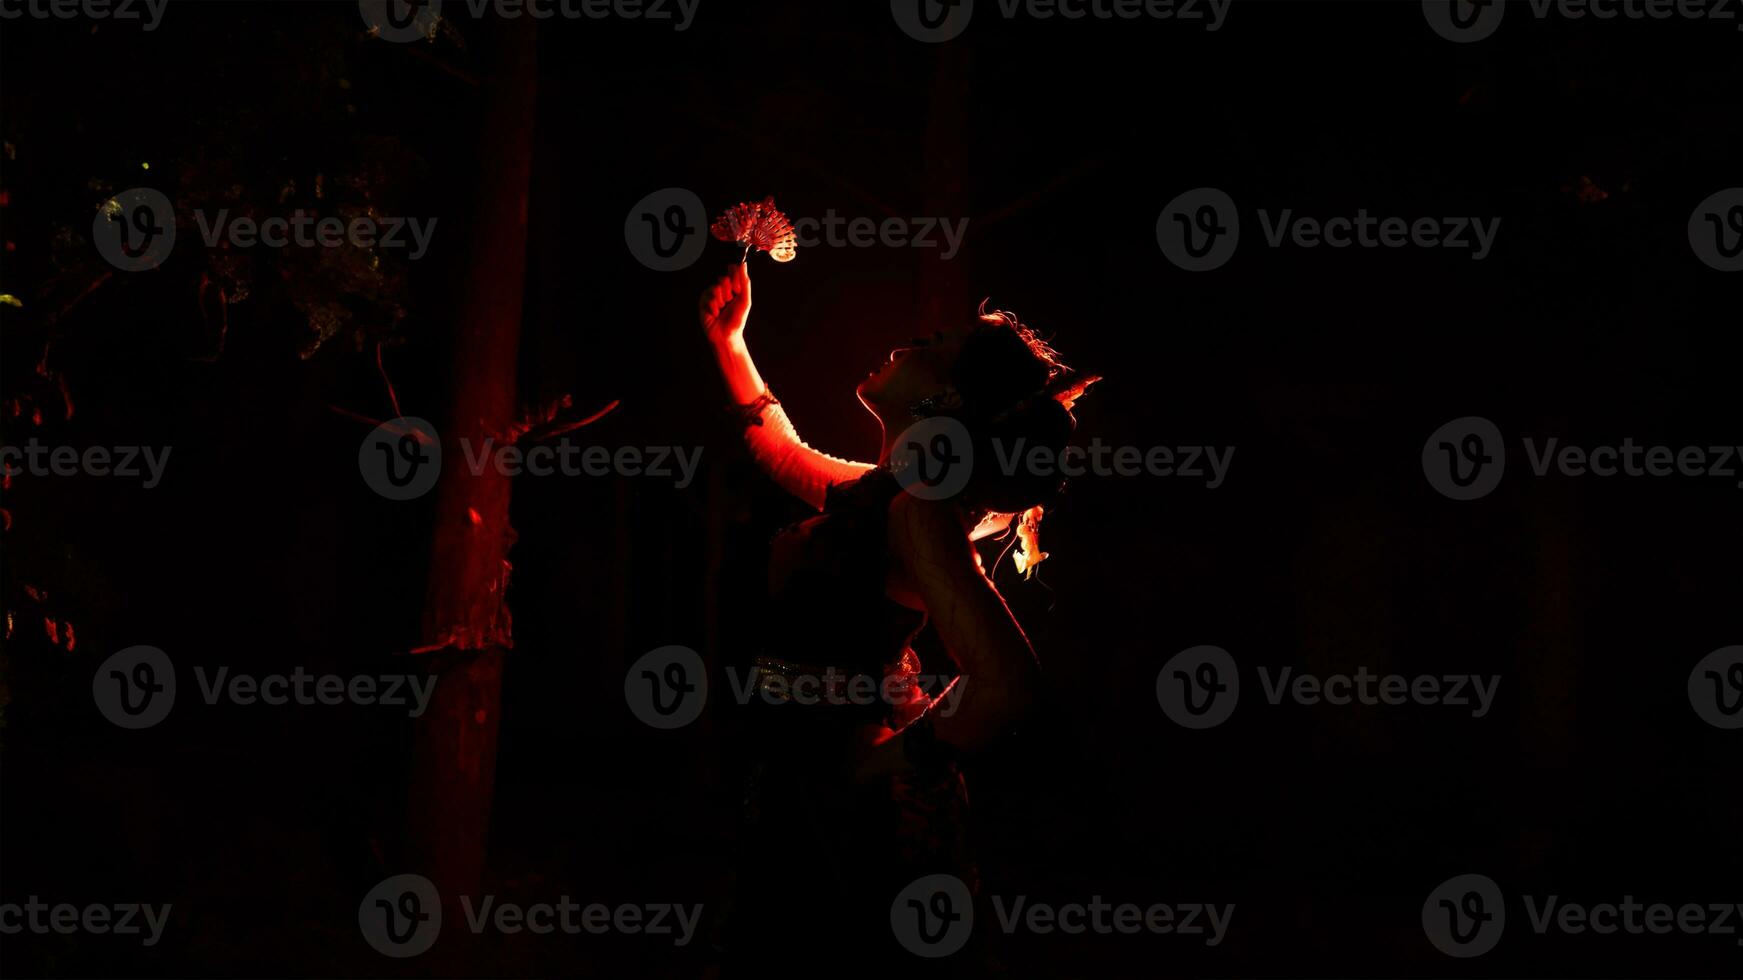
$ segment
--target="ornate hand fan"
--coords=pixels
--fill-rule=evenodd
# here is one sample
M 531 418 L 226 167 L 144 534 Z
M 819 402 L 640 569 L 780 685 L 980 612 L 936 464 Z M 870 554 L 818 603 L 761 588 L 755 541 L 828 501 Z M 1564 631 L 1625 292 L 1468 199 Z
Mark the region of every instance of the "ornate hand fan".
M 785 263 L 796 257 L 796 241 L 793 228 L 787 217 L 777 209 L 771 195 L 760 202 L 740 203 L 727 210 L 712 224 L 711 231 L 716 239 L 745 246 L 741 261 L 746 261 L 753 250 L 768 252 L 775 261 Z

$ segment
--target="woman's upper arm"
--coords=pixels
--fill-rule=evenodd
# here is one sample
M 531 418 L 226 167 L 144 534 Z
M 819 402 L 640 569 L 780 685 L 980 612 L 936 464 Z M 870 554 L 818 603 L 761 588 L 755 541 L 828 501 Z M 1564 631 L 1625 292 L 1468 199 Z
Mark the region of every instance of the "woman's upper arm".
M 822 509 L 830 486 L 855 480 L 874 467 L 870 464 L 840 459 L 811 448 L 802 441 L 780 405 L 770 405 L 762 414 L 763 425 L 749 425 L 746 430 L 747 445 L 761 468 L 783 489 L 818 510 Z
M 1036 695 L 1039 669 L 1027 638 L 978 562 L 966 529 L 949 501 L 925 501 L 903 493 L 891 505 L 890 529 L 892 552 L 919 595 L 941 640 L 959 664 L 964 692 L 955 715 L 934 720 L 939 734 L 960 747 L 974 747 L 996 737 L 1023 715 Z

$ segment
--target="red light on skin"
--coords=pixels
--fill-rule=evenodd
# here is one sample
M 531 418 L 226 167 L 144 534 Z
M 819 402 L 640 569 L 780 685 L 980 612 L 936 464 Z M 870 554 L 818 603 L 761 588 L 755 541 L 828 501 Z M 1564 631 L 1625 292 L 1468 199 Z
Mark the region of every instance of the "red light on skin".
M 44 621 L 45 631 L 50 642 L 55 646 L 59 646 L 60 642 L 58 630 L 58 625 L 54 619 L 45 616 Z
M 69 653 L 75 651 L 76 641 L 74 625 L 69 621 L 64 624 L 65 628 L 65 643 L 66 649 Z
M 475 526 L 479 526 L 483 523 L 482 518 L 478 511 L 474 508 L 469 507 L 467 512 L 471 523 Z
M 482 709 L 480 709 L 475 712 L 473 718 L 475 723 L 481 725 L 485 723 L 488 714 Z

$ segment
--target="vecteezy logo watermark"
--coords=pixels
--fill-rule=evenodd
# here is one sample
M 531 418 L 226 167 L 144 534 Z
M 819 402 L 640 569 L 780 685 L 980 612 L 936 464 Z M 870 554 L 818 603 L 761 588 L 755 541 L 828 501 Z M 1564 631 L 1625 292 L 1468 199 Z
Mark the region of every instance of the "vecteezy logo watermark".
M 487 468 L 506 476 L 534 476 L 601 477 L 615 475 L 633 478 L 673 479 L 674 488 L 682 490 L 692 484 L 702 457 L 703 447 L 646 446 L 621 446 L 614 449 L 599 445 L 580 447 L 564 442 L 554 446 L 538 445 L 525 449 L 515 445 L 497 445 L 494 439 L 488 439 L 475 450 L 470 440 L 463 437 L 460 442 L 468 470 L 475 476 L 482 474 Z
M 1159 672 L 1156 684 L 1157 698 L 1165 714 L 1182 727 L 1198 730 L 1211 728 L 1221 724 L 1232 715 L 1240 696 L 1240 678 L 1235 662 L 1227 651 L 1213 645 L 1200 645 L 1182 651 L 1171 658 Z
M 583 905 L 565 895 L 550 903 L 521 904 L 501 901 L 495 895 L 458 897 L 468 931 L 476 935 L 492 930 L 505 934 L 617 934 L 671 937 L 674 945 L 685 946 L 694 939 L 705 906 L 659 903 L 606 905 L 599 903 Z M 419 874 L 400 874 L 385 879 L 364 896 L 358 910 L 359 930 L 367 943 L 385 956 L 406 959 L 427 952 L 439 937 L 443 924 L 441 897 L 433 883 Z
M 1719 271 L 1732 272 L 1743 270 L 1743 188 L 1730 188 L 1711 195 L 1695 208 L 1689 221 L 1688 230 L 1691 247 L 1702 262 Z
M 893 446 L 888 465 L 898 484 L 907 492 L 922 500 L 938 500 L 953 497 L 966 487 L 974 467 L 973 439 L 964 425 L 954 418 L 939 416 L 921 420 L 902 432 Z
M 342 676 L 331 674 L 311 674 L 298 665 L 288 674 L 233 674 L 227 665 L 209 673 L 203 665 L 193 668 L 202 699 L 209 707 L 224 699 L 235 705 L 338 705 L 348 703 L 367 706 L 408 707 L 408 717 L 419 718 L 427 708 L 437 679 L 435 675 L 394 674 Z M 99 712 L 119 727 L 135 730 L 152 727 L 166 718 L 175 702 L 177 686 L 174 668 L 167 654 L 153 646 L 138 646 L 125 649 L 104 660 L 92 677 L 93 700 Z
M 391 42 L 400 43 L 432 39 L 438 30 L 444 0 L 359 0 L 360 13 L 371 34 Z
M 1127 935 L 1146 933 L 1157 935 L 1202 936 L 1205 946 L 1217 947 L 1226 936 L 1236 906 L 1199 903 L 1112 903 L 1095 894 L 1086 902 L 1055 903 L 1035 901 L 1022 894 L 1010 897 L 995 895 L 991 897 L 996 927 L 1003 933 Z M 920 958 L 941 958 L 960 951 L 972 937 L 975 921 L 973 898 L 965 883 L 952 874 L 932 874 L 916 879 L 897 893 L 889 911 L 892 932 L 902 947 Z
M 891 905 L 890 920 L 892 931 L 898 942 L 911 953 L 926 958 L 941 958 L 957 952 L 964 947 L 972 936 L 974 920 L 973 895 L 962 880 L 951 874 L 933 874 L 916 879 L 898 893 Z
M 1206 489 L 1216 490 L 1226 482 L 1235 450 L 1234 446 L 1118 446 L 1093 438 L 1088 445 L 1059 447 L 1030 444 L 1026 437 L 1012 440 L 996 439 L 988 440 L 997 470 L 1008 478 L 1022 473 L 1040 477 L 1154 477 L 1205 480 Z M 934 416 L 915 423 L 897 436 L 888 465 L 897 482 L 905 491 L 921 499 L 932 500 L 951 498 L 965 490 L 977 464 L 974 440 L 964 424 L 949 416 Z
M 1425 18 L 1432 29 L 1443 38 L 1458 43 L 1468 43 L 1481 40 L 1491 35 L 1498 27 L 1505 13 L 1504 0 L 1422 0 L 1422 7 Z
M 639 263 L 655 271 L 666 272 L 682 270 L 695 263 L 704 252 L 708 239 L 707 213 L 699 196 L 686 188 L 670 187 L 653 192 L 636 203 L 626 217 L 624 232 L 627 246 Z
M 35 477 L 69 477 L 80 476 L 143 479 L 143 489 L 155 489 L 161 482 L 172 447 L 139 447 L 131 446 L 74 448 L 69 446 L 46 447 L 32 438 L 23 446 L 0 446 L 0 472 L 9 477 L 24 475 Z
M 1532 474 L 1546 478 L 1552 470 L 1564 477 L 1665 477 L 1676 476 L 1732 479 L 1743 489 L 1737 464 L 1743 459 L 1743 446 L 1646 446 L 1626 436 L 1619 445 L 1577 446 L 1561 444 L 1558 437 L 1549 437 L 1541 443 L 1528 436 L 1522 440 Z M 1498 484 L 1505 466 L 1506 453 L 1499 429 L 1481 417 L 1466 417 L 1447 423 L 1430 436 L 1423 449 L 1422 462 L 1427 481 L 1437 490 L 1452 499 L 1469 500 L 1488 495 Z
M 1446 674 L 1409 676 L 1374 673 L 1362 665 L 1352 674 L 1313 675 L 1287 667 L 1275 672 L 1261 665 L 1257 671 L 1266 702 L 1275 707 L 1287 699 L 1303 706 L 1395 706 L 1412 705 L 1469 708 L 1472 718 L 1484 718 L 1492 708 L 1501 678 L 1497 675 Z M 1182 727 L 1199 730 L 1217 726 L 1231 717 L 1240 695 L 1239 671 L 1232 656 L 1217 646 L 1197 646 L 1178 653 L 1165 664 L 1157 676 L 1157 698 L 1165 714 Z
M 831 665 L 819 669 L 795 668 L 790 671 L 759 666 L 751 669 L 729 667 L 726 672 L 734 701 L 742 706 L 758 699 L 767 704 L 887 706 L 893 708 L 910 708 L 919 700 L 930 716 L 947 719 L 956 713 L 967 686 L 967 679 L 959 675 L 918 672 L 913 674 L 891 672 L 878 676 L 847 671 Z
M 401 874 L 387 878 L 366 893 L 359 905 L 358 916 L 359 929 L 366 942 L 378 952 L 390 957 L 405 958 L 419 955 L 431 948 L 439 936 L 442 925 L 442 910 L 439 895 L 433 883 L 421 875 Z
M 152 727 L 166 718 L 174 704 L 176 693 L 175 673 L 167 654 L 155 647 L 142 645 L 124 649 L 107 658 L 95 671 L 92 684 L 93 699 L 100 713 L 117 726 L 134 730 Z
M 1187 271 L 1206 271 L 1221 267 L 1232 257 L 1239 241 L 1239 213 L 1231 197 L 1216 188 L 1198 188 L 1181 194 L 1168 203 L 1158 218 L 1156 233 L 1162 252 L 1175 265 Z
M 299 210 L 288 216 L 274 216 L 259 220 L 248 216 L 232 219 L 227 208 L 212 214 L 197 209 L 193 214 L 206 248 L 218 248 L 221 241 L 233 248 L 333 248 L 349 246 L 361 249 L 408 249 L 407 258 L 416 261 L 426 254 L 438 219 L 379 217 L 369 214 L 318 217 Z M 160 192 L 150 188 L 135 188 L 105 200 L 94 219 L 92 239 L 103 259 L 122 271 L 133 272 L 156 268 L 168 258 L 176 243 L 176 215 L 170 200 Z
M 1716 728 L 1733 730 L 1743 728 L 1743 645 L 1734 645 L 1714 651 L 1696 664 L 1688 678 L 1688 696 L 1697 715 Z
M 677 490 L 692 485 L 702 458 L 703 447 L 645 446 L 577 446 L 567 442 L 523 448 L 511 442 L 500 444 L 492 437 L 475 446 L 470 438 L 461 438 L 460 445 L 467 471 L 476 477 L 490 471 L 506 477 L 532 476 L 603 477 L 614 475 L 631 478 L 671 479 Z M 423 496 L 436 486 L 443 464 L 442 444 L 433 426 L 421 418 L 403 417 L 380 424 L 366 436 L 359 450 L 359 469 L 367 486 L 391 500 L 408 500 Z
M 152 188 L 134 188 L 122 192 L 103 202 L 93 220 L 92 240 L 100 255 L 112 265 L 123 271 L 134 272 L 157 268 L 167 259 L 174 247 L 176 236 L 174 208 L 167 196 Z
M 1501 218 L 1443 217 L 1375 217 L 1362 207 L 1353 217 L 1338 216 L 1325 219 L 1296 216 L 1292 209 L 1257 211 L 1267 247 L 1327 248 L 1435 248 L 1471 252 L 1470 260 L 1479 261 L 1489 256 L 1501 224 Z M 1159 216 L 1156 228 L 1159 247 L 1170 261 L 1186 271 L 1206 271 L 1221 267 L 1234 255 L 1240 241 L 1240 219 L 1231 197 L 1216 188 L 1197 188 L 1172 199 Z
M 170 902 L 159 905 L 132 903 L 76 905 L 65 903 L 50 905 L 32 894 L 25 903 L 8 902 L 0 904 L 0 934 L 15 935 L 25 932 L 41 935 L 73 935 L 82 934 L 128 936 L 145 934 L 140 944 L 150 948 L 159 942 L 173 906 Z
M 683 32 L 692 25 L 700 0 L 459 0 L 475 20 L 490 15 L 509 20 L 525 17 L 537 20 L 597 20 L 614 19 L 671 22 L 674 32 Z M 401 43 L 432 39 L 439 25 L 445 0 L 358 0 L 362 16 L 371 33 L 385 40 Z
M 1187 23 L 1202 23 L 1206 32 L 1213 32 L 1222 27 L 1232 0 L 992 0 L 998 14 L 1008 21 L 1021 17 L 1040 21 L 1067 20 L 1172 20 Z M 966 30 L 973 13 L 975 0 L 891 0 L 892 15 L 899 27 L 909 36 L 926 43 L 939 43 L 953 39 Z M 981 0 L 984 9 L 989 0 Z
M 1580 903 L 1564 901 L 1560 894 L 1520 896 L 1531 930 L 1539 936 L 1555 931 L 1568 935 L 1704 935 L 1736 937 L 1743 926 L 1743 903 L 1651 903 L 1638 901 L 1631 895 L 1623 895 L 1619 902 Z M 1431 892 L 1423 908 L 1423 925 L 1430 942 L 1449 957 L 1472 958 L 1491 951 L 1501 940 L 1507 919 L 1505 898 L 1498 885 L 1485 875 L 1465 874 L 1448 880 Z M 1735 945 L 1743 946 L 1743 938 L 1738 938 Z
M 421 497 L 436 486 L 442 466 L 442 447 L 434 427 L 422 418 L 402 417 L 380 424 L 366 436 L 359 449 L 359 469 L 366 484 L 377 493 L 391 500 L 402 501 Z
M 1477 874 L 1465 874 L 1448 879 L 1430 893 L 1422 908 L 1422 924 L 1429 941 L 1442 952 L 1457 959 L 1482 955 L 1495 947 L 1505 930 L 1506 908 L 1500 888 L 1491 878 Z
M 1569 20 L 1664 20 L 1677 19 L 1737 22 L 1736 0 L 1529 0 L 1528 6 L 1534 19 L 1545 20 L 1555 15 Z M 1493 35 L 1504 17 L 1505 0 L 1423 0 L 1424 15 L 1431 27 L 1443 38 L 1460 43 L 1479 41 Z
M 699 718 L 707 702 L 708 690 L 707 670 L 699 653 L 680 645 L 668 645 L 648 652 L 631 664 L 625 676 L 624 688 L 626 701 L 633 714 L 644 723 L 656 729 L 669 730 L 684 727 Z
M 726 667 L 727 690 L 734 703 L 744 706 L 756 701 L 771 705 L 885 706 L 898 711 L 918 708 L 935 717 L 950 717 L 957 712 L 967 685 L 966 678 L 951 674 L 889 672 L 881 675 L 857 673 L 829 665 L 814 668 L 789 665 L 761 657 L 753 667 Z M 710 687 L 701 656 L 688 647 L 673 644 L 649 652 L 632 663 L 625 676 L 625 696 L 633 715 L 653 728 L 668 730 L 685 726 L 699 717 L 708 700 Z
M 15 20 L 27 17 L 35 19 L 78 19 L 107 20 L 119 22 L 144 21 L 141 29 L 148 32 L 157 29 L 169 0 L 0 0 L 0 20 Z
M 915 39 L 925 43 L 938 43 L 954 39 L 966 29 L 972 17 L 975 0 L 891 0 L 891 10 L 893 18 L 902 31 Z
M 825 247 L 938 249 L 940 260 L 951 260 L 958 254 L 969 226 L 969 218 L 843 216 L 831 208 L 821 218 L 804 216 L 791 219 L 795 244 L 802 249 Z M 677 271 L 691 266 L 703 255 L 708 239 L 706 210 L 699 196 L 686 189 L 673 187 L 650 193 L 631 208 L 625 223 L 625 241 L 632 255 L 643 265 L 655 271 Z
M 1429 436 L 1423 447 L 1421 461 L 1424 473 L 1431 486 L 1443 495 L 1456 500 L 1471 500 L 1485 496 L 1494 490 L 1504 474 L 1506 461 L 1505 445 L 1498 428 L 1486 418 L 1470 416 L 1448 422 Z

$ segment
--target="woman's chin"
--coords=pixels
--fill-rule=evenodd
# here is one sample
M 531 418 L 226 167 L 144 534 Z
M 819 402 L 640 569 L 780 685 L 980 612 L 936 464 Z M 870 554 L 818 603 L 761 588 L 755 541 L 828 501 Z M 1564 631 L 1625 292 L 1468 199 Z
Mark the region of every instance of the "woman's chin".
M 880 399 L 877 388 L 872 379 L 868 379 L 856 386 L 855 392 L 862 406 L 873 415 L 881 419 Z

